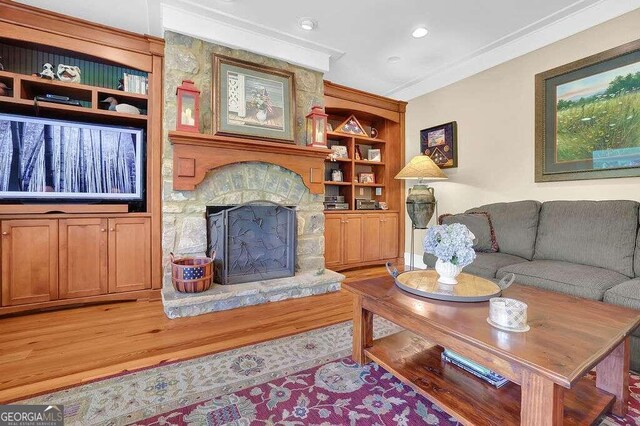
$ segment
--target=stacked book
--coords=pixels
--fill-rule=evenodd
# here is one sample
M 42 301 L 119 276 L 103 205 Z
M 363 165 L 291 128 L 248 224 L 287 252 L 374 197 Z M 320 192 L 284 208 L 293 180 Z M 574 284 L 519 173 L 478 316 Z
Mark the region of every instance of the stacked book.
M 124 91 L 140 94 L 146 95 L 148 92 L 148 78 L 143 76 L 138 75 L 134 75 L 126 73 L 123 73 L 123 77 Z
M 508 380 L 502 376 L 446 348 L 442 353 L 441 357 L 445 361 L 455 365 L 476 376 L 484 380 L 494 386 L 499 388 L 508 383 Z

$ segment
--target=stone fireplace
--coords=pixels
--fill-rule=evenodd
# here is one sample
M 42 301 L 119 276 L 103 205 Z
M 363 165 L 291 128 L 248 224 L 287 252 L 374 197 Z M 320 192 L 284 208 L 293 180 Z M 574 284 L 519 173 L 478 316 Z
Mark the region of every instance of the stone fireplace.
M 235 137 L 212 135 L 212 108 L 210 95 L 212 82 L 212 54 L 216 53 L 255 63 L 291 71 L 295 76 L 295 131 L 297 143 L 304 146 L 305 116 L 313 105 L 323 105 L 323 74 L 274 59 L 224 47 L 168 31 L 165 35 L 165 52 L 163 182 L 163 238 L 164 276 L 162 296 L 166 314 L 171 318 L 196 315 L 203 313 L 338 290 L 343 276 L 324 268 L 324 227 L 323 200 L 324 162 L 327 152 L 289 144 L 251 140 Z M 293 276 L 270 279 L 263 279 L 230 285 L 214 285 L 207 292 L 196 294 L 181 294 L 174 291 L 171 283 L 169 253 L 173 252 L 177 256 L 202 256 L 207 252 L 207 208 L 213 206 L 226 209 L 248 203 L 260 203 L 264 201 L 292 208 L 295 213 L 295 259 Z M 192 80 L 202 92 L 200 107 L 201 134 L 174 132 L 176 116 L 175 91 L 184 79 Z

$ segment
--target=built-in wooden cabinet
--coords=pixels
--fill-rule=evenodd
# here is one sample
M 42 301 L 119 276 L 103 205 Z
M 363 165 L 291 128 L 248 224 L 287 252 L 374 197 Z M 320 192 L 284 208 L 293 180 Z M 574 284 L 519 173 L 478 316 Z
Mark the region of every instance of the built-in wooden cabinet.
M 109 293 L 115 293 L 146 289 L 151 288 L 151 251 L 149 246 L 150 238 L 150 222 L 143 218 L 118 218 L 109 220 Z
M 107 294 L 107 274 L 108 218 L 76 218 L 59 220 L 60 263 L 59 268 L 59 298 L 66 299 Z
M 0 225 L 2 229 L 0 261 L 0 315 L 82 303 L 159 298 L 162 285 L 162 135 L 164 40 L 147 35 L 136 34 L 39 9 L 14 1 L 0 0 L 0 42 L 4 57 L 0 80 L 9 90 L 0 97 L 0 111 L 18 115 L 67 120 L 104 126 L 112 125 L 143 129 L 143 166 L 139 171 L 143 176 L 144 200 L 114 203 L 77 200 L 77 203 L 14 203 L 3 197 L 0 207 Z M 65 58 L 82 68 L 82 83 L 71 83 L 42 79 L 32 74 L 41 71 L 47 56 Z M 147 90 L 143 93 L 118 90 L 118 81 L 125 73 L 147 78 Z M 108 110 L 100 101 L 110 96 L 141 109 L 141 115 Z M 48 94 L 63 96 L 79 101 L 79 106 L 52 102 L 34 102 L 34 98 Z
M 7 220 L 0 223 L 2 242 L 2 306 L 8 306 L 51 301 L 58 298 L 58 220 L 32 219 L 30 220 Z
M 404 223 L 405 195 L 403 181 L 393 178 L 405 165 L 404 151 L 405 139 L 405 102 L 382 97 L 325 81 L 324 90 L 325 108 L 331 128 L 327 133 L 328 145 L 345 154 L 340 158 L 330 157 L 325 162 L 325 196 L 329 197 L 326 201 L 333 204 L 344 202 L 344 210 L 325 210 L 325 262 L 327 267 L 338 270 L 383 263 L 387 261 L 404 262 Z M 357 134 L 339 132 L 339 125 L 353 115 L 361 126 L 362 131 Z M 359 209 L 358 199 L 375 201 L 379 205 L 368 210 Z M 334 175 L 342 178 L 334 182 Z
M 332 213 L 325 215 L 325 263 L 327 268 L 342 269 L 359 265 L 364 265 L 384 261 L 395 260 L 398 256 L 398 213 L 365 214 L 349 213 L 342 214 Z
M 90 301 L 93 297 L 152 289 L 150 236 L 151 228 L 150 217 L 118 217 L 91 217 L 40 219 L 20 219 L 0 220 L 2 242 L 1 246 L 2 252 L 0 267 L 2 281 L 0 314 L 7 307 L 16 307 L 24 305 L 36 305 L 45 302 L 55 303 L 70 300 Z
M 363 221 L 360 215 L 331 215 L 325 218 L 325 265 L 329 268 L 337 268 L 348 263 L 361 262 L 363 258 L 362 236 L 363 230 Z

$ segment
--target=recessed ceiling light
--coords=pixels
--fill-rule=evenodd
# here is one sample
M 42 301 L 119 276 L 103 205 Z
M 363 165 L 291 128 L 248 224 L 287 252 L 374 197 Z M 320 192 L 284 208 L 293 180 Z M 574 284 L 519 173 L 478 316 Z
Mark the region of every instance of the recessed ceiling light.
M 317 26 L 317 22 L 314 20 L 310 18 L 301 18 L 298 22 L 300 28 L 306 31 L 310 31 L 314 30 Z
M 401 58 L 398 56 L 392 56 L 387 59 L 387 61 L 390 63 L 397 63 L 401 61 Z
M 412 36 L 415 38 L 421 38 L 427 35 L 428 34 L 428 30 L 424 27 L 418 27 L 412 32 Z

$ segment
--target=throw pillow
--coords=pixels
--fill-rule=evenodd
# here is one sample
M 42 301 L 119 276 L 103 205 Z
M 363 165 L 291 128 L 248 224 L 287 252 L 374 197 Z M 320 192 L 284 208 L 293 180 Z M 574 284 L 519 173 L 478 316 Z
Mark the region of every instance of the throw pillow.
M 489 214 L 485 212 L 472 212 L 474 213 L 450 214 L 445 214 L 440 216 L 438 222 L 442 225 L 448 225 L 454 223 L 458 223 L 466 225 L 476 238 L 475 238 L 473 247 L 476 252 L 497 252 L 499 249 L 494 230 Z

